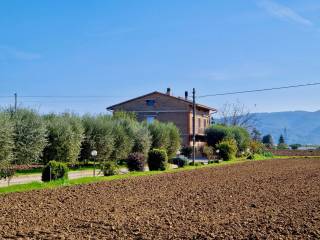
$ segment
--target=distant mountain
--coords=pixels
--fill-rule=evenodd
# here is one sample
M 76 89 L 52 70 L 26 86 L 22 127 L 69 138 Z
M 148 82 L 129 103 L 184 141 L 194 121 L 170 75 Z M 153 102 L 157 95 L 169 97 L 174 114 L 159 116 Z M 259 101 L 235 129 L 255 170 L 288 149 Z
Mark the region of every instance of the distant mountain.
M 289 144 L 295 143 L 306 144 L 320 144 L 320 111 L 313 112 L 299 111 L 293 111 L 291 112 L 284 112 L 262 113 L 255 113 L 254 115 L 257 121 L 256 127 L 263 135 L 270 134 L 273 136 L 275 144 L 277 142 L 281 133 L 285 136 Z

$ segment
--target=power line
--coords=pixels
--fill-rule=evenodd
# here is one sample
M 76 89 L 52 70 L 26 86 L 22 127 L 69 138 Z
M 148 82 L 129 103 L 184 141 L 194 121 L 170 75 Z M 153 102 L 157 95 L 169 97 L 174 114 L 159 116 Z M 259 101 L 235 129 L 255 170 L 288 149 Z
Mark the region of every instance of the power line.
M 295 88 L 311 86 L 320 85 L 320 82 L 316 82 L 316 83 L 303 84 L 295 85 L 284 86 L 280 87 L 266 88 L 262 89 L 246 90 L 242 91 L 228 92 L 225 93 L 209 94 L 196 97 L 199 98 L 211 97 L 218 96 L 233 95 L 247 93 L 260 92 L 269 91 L 285 89 Z

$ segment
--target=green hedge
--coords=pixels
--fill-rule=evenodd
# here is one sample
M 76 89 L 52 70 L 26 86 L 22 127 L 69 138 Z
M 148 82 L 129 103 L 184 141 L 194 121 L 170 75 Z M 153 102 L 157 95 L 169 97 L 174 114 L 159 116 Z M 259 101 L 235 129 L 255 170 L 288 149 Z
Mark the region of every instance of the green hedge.
M 166 151 L 162 149 L 154 149 L 150 151 L 148 155 L 148 163 L 149 169 L 150 171 L 159 170 L 166 170 L 167 166 L 168 158 Z

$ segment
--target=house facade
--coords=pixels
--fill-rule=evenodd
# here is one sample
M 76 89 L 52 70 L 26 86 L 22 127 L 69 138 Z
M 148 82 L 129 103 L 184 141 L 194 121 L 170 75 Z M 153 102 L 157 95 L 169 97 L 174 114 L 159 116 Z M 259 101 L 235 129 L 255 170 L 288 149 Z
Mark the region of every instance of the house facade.
M 166 93 L 157 92 L 157 91 L 114 105 L 107 108 L 107 110 L 114 111 L 112 112 L 119 111 L 135 112 L 138 121 L 146 121 L 151 124 L 155 120 L 162 122 L 173 122 L 180 130 L 182 138 L 182 144 L 189 147 L 192 143 L 192 123 L 193 113 L 192 102 L 188 98 L 188 93 L 185 91 L 185 97 L 178 97 L 172 96 L 169 87 Z M 201 146 L 204 142 L 204 137 L 205 129 L 210 125 L 211 114 L 216 112 L 216 109 L 199 104 L 196 104 L 196 122 L 195 126 L 196 140 L 197 145 Z

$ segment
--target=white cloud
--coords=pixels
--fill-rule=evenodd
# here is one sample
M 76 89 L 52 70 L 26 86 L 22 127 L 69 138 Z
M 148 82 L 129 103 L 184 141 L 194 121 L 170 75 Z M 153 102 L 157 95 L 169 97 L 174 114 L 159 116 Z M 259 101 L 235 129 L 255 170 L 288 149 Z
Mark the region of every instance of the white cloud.
M 29 61 L 36 60 L 41 58 L 41 55 L 37 53 L 29 52 L 17 49 L 16 48 L 4 45 L 0 45 L 0 60 L 16 59 L 17 60 Z
M 288 7 L 269 0 L 263 0 L 258 2 L 258 5 L 263 8 L 270 14 L 280 19 L 300 24 L 307 26 L 313 26 L 313 23 L 308 19 L 300 15 L 292 9 Z

